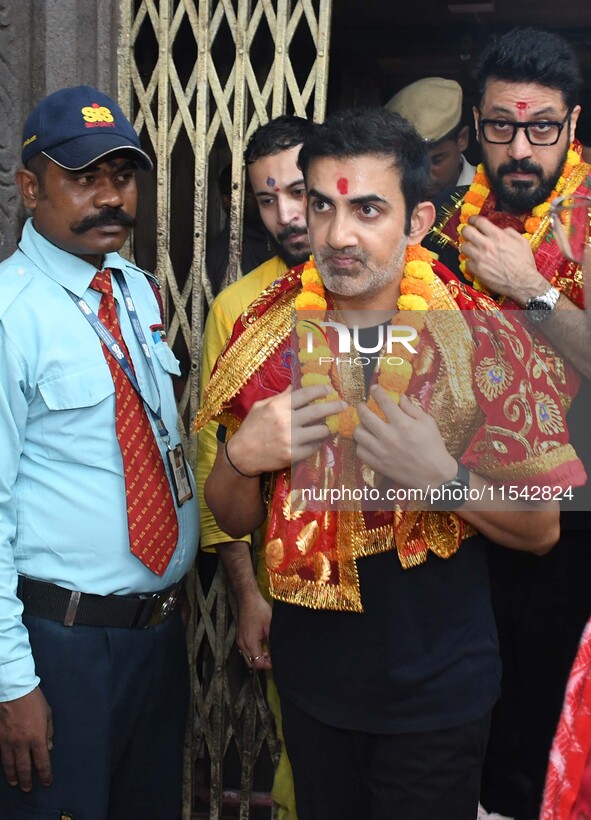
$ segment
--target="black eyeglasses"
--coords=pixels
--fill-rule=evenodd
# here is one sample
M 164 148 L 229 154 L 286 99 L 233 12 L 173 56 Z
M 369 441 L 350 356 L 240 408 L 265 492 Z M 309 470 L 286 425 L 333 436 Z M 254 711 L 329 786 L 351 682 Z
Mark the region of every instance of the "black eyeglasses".
M 562 122 L 550 121 L 533 121 L 521 123 L 499 119 L 479 119 L 480 131 L 486 141 L 495 144 L 510 144 L 514 139 L 519 129 L 523 129 L 530 144 L 537 146 L 550 146 L 557 143 L 564 127 L 570 120 L 571 111 L 568 111 Z

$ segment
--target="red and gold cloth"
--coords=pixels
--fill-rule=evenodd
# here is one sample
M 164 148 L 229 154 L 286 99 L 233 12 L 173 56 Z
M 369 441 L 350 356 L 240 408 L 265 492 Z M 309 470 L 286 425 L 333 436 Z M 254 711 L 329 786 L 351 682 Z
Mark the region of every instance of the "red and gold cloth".
M 495 482 L 525 487 L 533 483 L 564 488 L 585 483 L 585 471 L 569 443 L 564 416 L 577 386 L 569 368 L 551 350 L 542 362 L 538 348 L 515 314 L 502 313 L 493 300 L 462 285 L 446 268 L 435 262 L 434 297 L 421 335 L 407 396 L 435 418 L 450 453 L 470 469 Z M 407 569 L 425 562 L 430 551 L 441 558 L 449 558 L 473 531 L 454 513 L 396 509 L 378 511 L 309 511 L 291 491 L 291 471 L 287 469 L 272 477 L 265 553 L 273 598 L 313 608 L 361 611 L 356 559 L 396 548 L 402 566 Z M 301 288 L 299 267 L 274 284 L 240 317 L 205 390 L 203 406 L 196 420 L 197 430 L 212 417 L 227 427 L 229 435 L 236 431 L 254 402 L 280 393 L 292 383 L 292 367 L 298 359 L 290 344 L 295 299 Z M 335 464 L 347 470 L 347 462 L 355 464 L 353 441 L 328 436 L 315 457 L 319 465 Z M 340 392 L 347 400 L 355 401 L 355 385 L 350 389 L 341 381 Z M 331 479 L 324 466 L 317 475 L 320 486 Z M 352 483 L 364 480 L 359 463 Z M 356 384 L 363 383 L 362 367 Z
M 562 712 L 551 750 L 543 803 L 540 820 L 576 820 L 591 816 L 591 619 L 585 628 L 567 685 Z

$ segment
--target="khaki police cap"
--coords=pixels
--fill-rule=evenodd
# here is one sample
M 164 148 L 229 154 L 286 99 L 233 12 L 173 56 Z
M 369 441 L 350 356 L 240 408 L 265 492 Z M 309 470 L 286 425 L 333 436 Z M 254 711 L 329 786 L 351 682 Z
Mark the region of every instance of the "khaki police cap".
M 389 111 L 398 113 L 411 123 L 425 141 L 436 142 L 451 132 L 460 122 L 462 111 L 462 88 L 456 81 L 437 77 L 429 77 L 417 81 L 405 87 L 392 97 L 385 107 Z

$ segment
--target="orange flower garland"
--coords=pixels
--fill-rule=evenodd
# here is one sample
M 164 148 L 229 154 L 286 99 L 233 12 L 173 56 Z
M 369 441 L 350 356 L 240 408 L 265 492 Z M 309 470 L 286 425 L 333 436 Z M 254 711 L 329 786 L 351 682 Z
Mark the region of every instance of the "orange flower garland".
M 532 209 L 531 215 L 526 218 L 524 223 L 525 231 L 523 235 L 529 241 L 539 228 L 544 217 L 548 214 L 552 200 L 560 195 L 568 178 L 574 169 L 581 161 L 581 156 L 571 147 L 568 151 L 566 161 L 561 174 L 554 189 L 546 200 Z M 460 212 L 458 235 L 461 242 L 461 233 L 470 216 L 478 215 L 491 192 L 489 181 L 482 162 L 477 168 L 473 181 L 463 200 Z M 467 280 L 473 283 L 474 289 L 487 292 L 485 288 L 471 273 L 467 267 L 467 257 L 460 252 L 460 270 Z
M 405 312 L 404 323 L 413 326 L 419 333 L 425 323 L 425 313 L 431 304 L 431 284 L 436 277 L 432 269 L 433 258 L 425 248 L 415 245 L 407 247 L 403 274 L 397 306 L 400 311 L 415 311 L 416 315 L 411 318 Z M 332 350 L 326 345 L 317 346 L 311 354 L 307 352 L 306 345 L 309 329 L 301 321 L 296 328 L 299 340 L 299 359 L 302 376 L 302 386 L 320 384 L 333 385 L 334 390 L 318 401 L 333 401 L 339 399 L 337 370 L 331 362 L 320 362 L 321 358 L 332 358 Z M 403 359 L 401 363 L 391 364 L 387 356 L 378 363 L 378 383 L 396 404 L 406 391 L 413 374 L 412 360 L 414 355 L 403 346 L 401 352 L 390 358 Z M 302 289 L 295 300 L 296 311 L 328 310 L 324 286 L 312 257 L 304 266 L 302 274 Z M 327 417 L 326 422 L 332 434 L 337 434 L 350 439 L 360 421 L 355 407 L 349 405 L 341 413 Z M 371 396 L 366 405 L 385 421 L 384 416 L 376 401 Z M 391 319 L 394 326 L 402 321 L 398 314 Z

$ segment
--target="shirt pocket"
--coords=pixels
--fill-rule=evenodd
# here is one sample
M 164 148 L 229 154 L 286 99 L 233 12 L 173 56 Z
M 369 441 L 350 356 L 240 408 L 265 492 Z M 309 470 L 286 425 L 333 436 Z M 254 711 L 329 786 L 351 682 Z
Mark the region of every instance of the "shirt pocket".
M 114 384 L 106 361 L 81 370 L 69 371 L 41 380 L 37 385 L 43 402 L 41 416 L 41 437 L 45 453 L 49 459 L 92 465 L 116 457 L 120 459 L 120 450 L 115 429 L 115 409 Z
M 156 343 L 152 349 L 154 356 L 166 372 L 172 375 L 181 376 L 180 363 L 166 342 L 161 341 L 161 342 Z
M 177 426 L 178 409 L 176 404 L 172 377 L 181 376 L 180 363 L 166 342 L 158 341 L 151 349 L 154 361 L 161 404 L 161 413 L 170 435 L 173 446 L 179 441 Z

